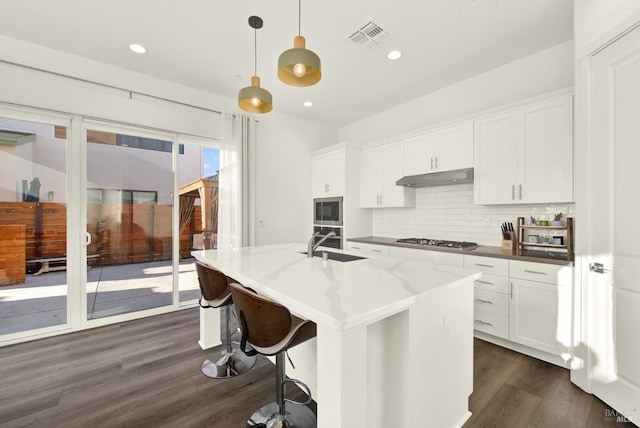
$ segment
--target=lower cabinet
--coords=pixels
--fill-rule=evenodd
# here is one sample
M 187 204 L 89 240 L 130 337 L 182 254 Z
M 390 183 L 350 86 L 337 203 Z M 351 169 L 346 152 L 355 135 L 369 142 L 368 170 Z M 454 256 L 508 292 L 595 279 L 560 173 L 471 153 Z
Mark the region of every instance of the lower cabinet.
M 509 317 L 510 323 L 510 340 L 514 342 L 559 356 L 567 352 L 571 342 L 572 308 L 571 301 L 572 268 L 570 267 L 511 261 L 512 271 L 510 277 L 511 293 Z
M 483 271 L 483 277 L 475 281 L 474 294 L 474 327 L 477 331 L 562 358 L 568 355 L 571 338 L 572 314 L 571 294 L 573 275 L 573 267 L 540 263 L 472 256 L 465 256 L 465 268 Z

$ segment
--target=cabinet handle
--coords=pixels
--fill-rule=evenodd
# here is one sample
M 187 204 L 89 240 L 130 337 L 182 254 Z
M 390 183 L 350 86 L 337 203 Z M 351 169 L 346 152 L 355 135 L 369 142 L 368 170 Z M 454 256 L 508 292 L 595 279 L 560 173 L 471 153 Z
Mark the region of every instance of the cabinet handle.
M 478 302 L 488 304 L 494 304 L 494 303 L 490 301 L 477 298 L 475 298 L 475 301 Z
M 494 268 L 494 266 L 492 265 L 484 264 L 476 263 L 476 266 L 486 267 L 490 268 Z
M 512 188 L 512 200 L 515 200 L 515 186 L 513 183 Z
M 371 249 L 372 252 L 382 253 L 382 250 L 376 249 Z
M 438 169 L 438 158 L 436 155 L 435 160 L 435 168 Z
M 430 169 L 433 170 L 434 168 L 434 160 L 432 156 L 430 159 L 431 165 Z
M 522 200 L 523 194 L 523 188 L 522 184 L 519 184 L 519 199 Z
M 361 248 L 360 247 L 352 246 L 351 248 L 356 250 L 360 250 Z
M 383 205 L 383 195 L 380 195 L 380 205 Z
M 513 282 L 511 282 L 510 285 L 510 298 L 513 299 Z
M 474 320 L 474 322 L 478 324 L 485 325 L 493 327 L 493 324 L 491 323 L 479 320 Z
M 528 270 L 524 270 L 524 272 L 529 273 L 541 275 L 547 275 L 547 273 L 545 272 L 536 271 Z
M 491 282 L 480 280 L 476 280 L 477 283 L 485 284 L 490 285 L 495 285 Z

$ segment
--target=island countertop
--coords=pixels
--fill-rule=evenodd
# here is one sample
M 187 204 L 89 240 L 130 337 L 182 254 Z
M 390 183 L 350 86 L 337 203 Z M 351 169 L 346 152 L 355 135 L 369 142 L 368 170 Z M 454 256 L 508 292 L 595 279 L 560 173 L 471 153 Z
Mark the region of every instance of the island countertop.
M 389 257 L 364 258 L 360 260 L 345 262 L 330 260 L 326 261 L 319 257 L 308 258 L 305 253 L 306 245 L 293 243 L 221 250 L 209 250 L 195 251 L 191 254 L 197 259 L 212 266 L 243 284 L 287 306 L 293 313 L 338 331 L 369 324 L 404 310 L 442 287 L 451 288 L 465 281 L 477 279 L 482 275 L 476 271 L 441 265 L 433 265 L 420 262 Z M 338 249 L 331 252 L 343 252 Z
M 318 428 L 349 428 L 363 426 L 374 428 L 393 426 L 423 426 L 425 413 L 434 427 L 460 427 L 469 418 L 468 399 L 473 390 L 473 282 L 482 274 L 472 270 L 384 256 L 378 256 L 345 262 L 306 256 L 307 245 L 297 243 L 215 250 L 193 251 L 193 256 L 246 286 L 284 305 L 293 313 L 316 323 L 317 337 L 288 350 L 297 367 L 287 366 L 288 375 L 306 382 L 318 403 L 317 414 Z M 219 335 L 219 316 L 216 309 L 201 309 L 201 346 L 214 334 Z M 339 250 L 330 252 L 350 254 Z

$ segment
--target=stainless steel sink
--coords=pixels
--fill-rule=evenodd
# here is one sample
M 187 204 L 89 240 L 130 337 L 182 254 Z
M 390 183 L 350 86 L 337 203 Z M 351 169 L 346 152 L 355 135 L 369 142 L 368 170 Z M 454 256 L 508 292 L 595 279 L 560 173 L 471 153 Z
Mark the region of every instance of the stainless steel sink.
M 360 260 L 367 258 L 364 257 L 348 254 L 334 252 L 328 251 L 314 251 L 313 253 L 314 257 L 323 257 L 323 252 L 327 254 L 328 259 L 329 259 L 341 262 L 346 262 Z M 302 252 L 301 254 L 306 254 L 306 252 Z

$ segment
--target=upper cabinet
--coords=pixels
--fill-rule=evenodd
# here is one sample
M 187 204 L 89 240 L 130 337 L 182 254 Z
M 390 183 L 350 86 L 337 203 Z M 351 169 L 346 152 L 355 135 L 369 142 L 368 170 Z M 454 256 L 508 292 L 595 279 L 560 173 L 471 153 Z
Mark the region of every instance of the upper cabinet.
M 404 176 L 403 159 L 404 147 L 401 141 L 367 149 L 362 152 L 361 173 L 361 208 L 390 207 L 410 207 L 415 206 L 415 189 L 395 185 L 396 181 Z
M 573 108 L 571 95 L 565 95 L 526 105 L 503 113 L 474 121 L 474 173 L 475 177 L 474 190 L 474 203 L 479 204 L 550 203 L 564 203 L 573 201 Z
M 312 158 L 312 193 L 313 197 L 317 197 L 340 196 L 345 194 L 346 188 L 346 149 L 342 148 L 325 153 L 317 155 Z
M 405 143 L 404 164 L 404 175 L 414 175 L 473 167 L 473 134 L 474 130 L 472 121 L 461 125 L 445 128 L 407 139 Z

